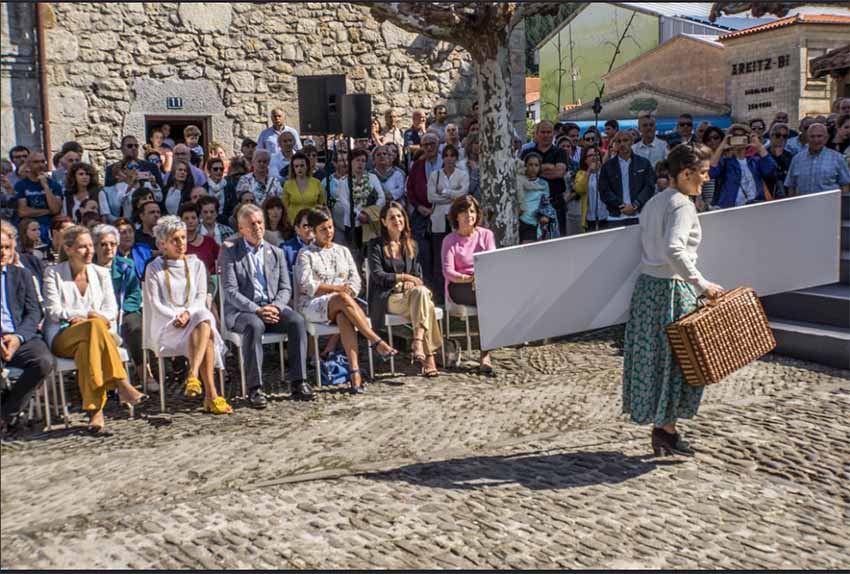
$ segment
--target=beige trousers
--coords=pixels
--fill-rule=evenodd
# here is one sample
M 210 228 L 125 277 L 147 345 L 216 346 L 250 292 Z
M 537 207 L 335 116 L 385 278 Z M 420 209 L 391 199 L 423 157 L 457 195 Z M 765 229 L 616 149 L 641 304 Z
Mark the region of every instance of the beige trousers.
M 435 307 L 432 300 L 430 290 L 424 286 L 417 286 L 404 293 L 391 294 L 388 300 L 388 313 L 399 315 L 411 320 L 415 331 L 420 327 L 424 328 L 423 345 L 424 351 L 427 355 L 434 354 L 442 345 L 442 335 L 440 325 L 436 318 Z

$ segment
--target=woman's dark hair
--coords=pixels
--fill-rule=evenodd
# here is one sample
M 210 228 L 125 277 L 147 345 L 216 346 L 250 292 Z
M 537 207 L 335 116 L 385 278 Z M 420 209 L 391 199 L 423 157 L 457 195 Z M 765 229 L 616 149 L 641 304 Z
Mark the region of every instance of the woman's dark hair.
M 82 170 L 89 174 L 90 178 L 90 182 L 87 191 L 88 197 L 97 200 L 97 195 L 100 189 L 98 174 L 97 170 L 90 164 L 82 162 L 75 162 L 68 171 L 65 178 L 65 197 L 66 209 L 69 213 L 73 207 L 74 199 L 74 195 L 78 192 L 77 188 L 76 177 L 77 172 Z
M 367 151 L 361 148 L 357 148 L 350 152 L 350 161 L 353 162 L 356 158 L 360 157 L 364 157 L 368 160 L 369 155 Z
M 296 215 L 294 222 L 296 226 L 299 226 L 303 221 L 308 219 L 309 217 L 310 208 L 302 208 Z
M 238 175 L 243 175 L 248 173 L 249 169 L 247 161 L 244 157 L 238 156 L 234 156 L 230 161 L 228 171 L 228 177 L 231 178 Z
M 594 145 L 595 146 L 584 146 L 581 151 L 579 165 L 579 170 L 584 171 L 588 171 L 587 154 L 590 152 L 588 151 L 595 150 L 599 158 L 601 164 L 602 157 L 602 153 L 598 147 Z
M 280 197 L 274 196 L 269 196 L 264 201 L 261 206 L 264 216 L 266 229 L 270 231 L 279 231 L 283 239 L 289 239 L 292 232 L 292 228 L 289 222 L 287 210 Z M 272 227 L 268 212 L 270 209 L 277 207 L 282 210 L 280 220 L 276 228 Z
M 38 224 L 37 219 L 25 218 L 20 221 L 18 231 L 18 237 L 21 247 L 22 252 L 28 252 L 34 248 L 35 246 L 34 242 L 28 237 L 27 230 L 30 225 L 34 223 Z
M 383 224 L 383 220 L 387 217 L 390 209 L 395 208 L 401 212 L 404 222 L 404 226 L 399 239 L 401 245 L 405 250 L 409 258 L 413 259 L 416 255 L 416 244 L 412 238 L 410 222 L 405 208 L 399 203 L 394 201 L 385 204 L 380 213 L 381 227 L 381 237 L 384 244 L 384 252 L 385 256 L 390 257 L 389 248 L 389 233 L 387 227 Z
M 315 228 L 332 219 L 330 211 L 325 206 L 319 206 L 321 207 L 310 208 L 307 218 L 308 220 L 308 224 L 315 229 Z
M 134 221 L 138 221 L 138 217 L 141 210 L 141 204 L 146 202 L 145 200 L 143 203 L 142 199 L 149 196 L 152 200 L 154 196 L 151 189 L 142 187 L 134 191 L 131 197 L 131 206 L 132 210 L 131 219 Z
M 459 157 L 459 152 L 456 146 L 452 144 L 446 144 L 442 151 L 441 155 L 444 159 L 448 153 L 452 153 L 455 157 Z
M 670 169 L 668 161 L 666 159 L 657 162 L 655 168 L 656 179 L 664 177 L 669 178 Z
M 200 210 L 197 204 L 192 202 L 185 202 L 180 205 L 178 209 L 178 216 L 182 219 L 183 214 L 189 212 L 195 213 L 196 217 L 200 218 Z
M 701 144 L 695 144 L 691 145 L 679 144 L 671 150 L 667 158 L 671 180 L 675 181 L 680 173 L 686 170 L 697 170 L 703 162 L 709 161 L 711 154 L 711 150 L 707 147 Z
M 211 171 L 212 166 L 215 164 L 220 163 L 224 168 L 224 162 L 221 158 L 215 157 L 217 158 L 212 158 L 208 160 L 206 166 L 208 171 Z
M 479 202 L 471 195 L 467 194 L 456 199 L 452 204 L 448 215 L 448 219 L 453 229 L 458 229 L 458 216 L 462 213 L 468 211 L 470 208 L 474 208 L 476 213 L 476 218 L 474 227 L 478 227 L 480 224 L 482 212 L 481 211 Z
M 200 211 L 206 205 L 210 204 L 214 205 L 216 213 L 218 213 L 220 205 L 219 199 L 214 195 L 206 195 L 198 199 L 197 204 Z
M 709 140 L 712 133 L 716 133 L 720 135 L 721 141 L 725 136 L 724 131 L 720 128 L 716 126 L 710 126 L 704 131 L 702 139 L 702 143 L 707 145 Z
M 182 161 L 177 160 L 173 163 L 172 168 L 164 188 L 164 193 L 163 197 L 167 196 L 167 191 L 172 187 L 177 187 L 177 183 L 175 178 L 178 167 L 182 165 L 185 166 L 186 172 L 186 179 L 181 188 L 181 204 L 188 201 L 192 190 L 195 186 L 194 178 L 192 172 L 190 164 Z
M 310 167 L 310 163 L 308 157 L 301 151 L 299 151 L 294 153 L 292 157 L 288 166 L 288 179 L 295 179 L 294 164 L 297 160 L 301 160 L 305 162 L 306 170 L 306 175 L 308 178 L 312 176 L 309 171 Z

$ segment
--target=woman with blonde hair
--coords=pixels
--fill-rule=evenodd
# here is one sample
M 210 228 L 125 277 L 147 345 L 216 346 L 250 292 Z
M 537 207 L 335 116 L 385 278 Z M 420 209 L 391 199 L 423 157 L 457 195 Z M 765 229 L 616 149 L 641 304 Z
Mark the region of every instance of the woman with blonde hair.
M 146 299 L 150 304 L 150 309 L 145 308 L 144 313 L 151 313 L 149 336 L 161 354 L 178 355 L 189 358 L 189 375 L 185 383 L 185 396 L 192 398 L 205 394 L 204 411 L 219 414 L 231 413 L 232 409 L 225 399 L 216 393 L 214 375 L 215 368 L 223 368 L 224 343 L 215 327 L 214 315 L 207 309 L 207 275 L 204 263 L 194 255 L 187 255 L 187 226 L 178 216 L 166 216 L 159 219 L 153 230 L 161 255 L 147 265 L 143 287 Z
M 118 349 L 116 326 L 118 311 L 110 271 L 93 264 L 94 246 L 89 230 L 81 226 L 72 226 L 63 231 L 61 237 L 61 263 L 46 269 L 44 280 L 44 300 L 46 315 L 44 330 L 48 345 L 56 356 L 73 359 L 77 368 L 77 379 L 82 398 L 82 407 L 89 415 L 89 432 L 96 434 L 104 430 L 103 412 L 107 391 L 117 389 L 121 403 L 131 410 L 149 398 L 131 386 Z

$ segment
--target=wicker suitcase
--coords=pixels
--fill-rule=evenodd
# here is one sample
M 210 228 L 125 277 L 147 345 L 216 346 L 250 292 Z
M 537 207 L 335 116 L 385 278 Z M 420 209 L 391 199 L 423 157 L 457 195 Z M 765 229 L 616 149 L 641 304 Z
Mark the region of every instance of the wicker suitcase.
M 753 288 L 739 287 L 725 293 L 713 301 L 709 300 L 699 308 L 667 326 L 666 331 L 674 357 L 682 369 L 685 381 L 692 385 L 705 385 L 717 383 L 730 374 L 761 357 L 775 348 L 776 342 L 761 304 Z

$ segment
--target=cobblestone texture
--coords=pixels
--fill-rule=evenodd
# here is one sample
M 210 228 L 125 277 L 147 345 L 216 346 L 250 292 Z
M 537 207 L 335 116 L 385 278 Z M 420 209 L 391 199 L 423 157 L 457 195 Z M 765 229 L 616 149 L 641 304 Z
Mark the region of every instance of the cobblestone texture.
M 490 380 L 462 370 L 435 380 L 380 374 L 365 395 L 355 397 L 325 389 L 311 405 L 276 399 L 266 411 L 254 411 L 235 400 L 236 413 L 225 418 L 202 415 L 197 404 L 180 399 L 177 385 L 169 387 L 170 412 L 162 414 L 152 405 L 133 421 L 117 413 L 107 420 L 110 436 L 95 439 L 82 434 L 83 416 L 77 414 L 71 431 L 35 432 L 2 444 L 2 509 L 0 529 L 3 568 L 609 568 L 850 568 L 850 417 L 850 374 L 771 355 L 707 390 L 700 416 L 680 426 L 699 451 L 693 460 L 649 458 L 648 428 L 631 425 L 620 416 L 621 329 L 608 329 L 542 346 L 499 350 L 493 357 L 500 376 Z

